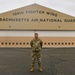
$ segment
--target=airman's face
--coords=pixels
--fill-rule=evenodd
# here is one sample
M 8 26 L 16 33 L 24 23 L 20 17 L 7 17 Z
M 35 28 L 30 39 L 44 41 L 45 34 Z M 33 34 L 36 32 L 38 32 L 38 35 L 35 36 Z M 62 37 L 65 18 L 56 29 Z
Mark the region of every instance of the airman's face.
M 35 34 L 35 39 L 39 38 L 38 37 L 38 34 Z

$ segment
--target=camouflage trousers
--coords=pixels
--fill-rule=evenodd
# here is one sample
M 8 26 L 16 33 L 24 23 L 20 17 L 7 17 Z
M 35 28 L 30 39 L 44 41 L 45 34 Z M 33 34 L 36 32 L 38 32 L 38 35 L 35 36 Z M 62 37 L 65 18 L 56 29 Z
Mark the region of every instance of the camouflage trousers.
M 40 67 L 42 67 L 42 55 L 41 51 L 37 52 L 32 51 L 32 55 L 31 53 L 32 57 L 32 62 L 31 66 L 34 66 L 36 58 L 38 61 L 39 68 Z

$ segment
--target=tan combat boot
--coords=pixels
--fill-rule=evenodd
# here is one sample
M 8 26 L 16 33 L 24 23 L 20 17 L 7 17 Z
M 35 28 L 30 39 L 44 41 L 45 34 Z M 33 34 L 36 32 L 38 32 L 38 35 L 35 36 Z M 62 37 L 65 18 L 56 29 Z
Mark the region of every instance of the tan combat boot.
M 34 71 L 34 67 L 32 65 L 30 72 L 33 72 Z
M 41 66 L 40 68 L 39 66 L 39 71 L 42 72 L 43 71 Z

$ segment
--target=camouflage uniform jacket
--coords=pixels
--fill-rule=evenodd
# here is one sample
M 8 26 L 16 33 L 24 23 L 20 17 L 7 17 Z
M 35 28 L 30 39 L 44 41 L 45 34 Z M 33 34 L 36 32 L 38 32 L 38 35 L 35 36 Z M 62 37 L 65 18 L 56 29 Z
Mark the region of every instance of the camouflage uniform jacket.
M 31 40 L 30 44 L 32 49 L 32 51 L 41 51 L 43 43 L 42 40 L 38 38 L 39 39 L 35 39 Z

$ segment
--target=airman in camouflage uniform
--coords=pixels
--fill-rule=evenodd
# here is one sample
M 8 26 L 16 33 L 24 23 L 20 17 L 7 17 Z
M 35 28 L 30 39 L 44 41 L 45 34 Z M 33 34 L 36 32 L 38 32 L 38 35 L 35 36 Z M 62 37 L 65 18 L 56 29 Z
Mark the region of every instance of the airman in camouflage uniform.
M 35 33 L 35 38 L 31 40 L 30 44 L 32 49 L 32 62 L 31 66 L 32 66 L 30 71 L 33 72 L 34 70 L 35 59 L 37 58 L 39 67 L 39 71 L 43 72 L 41 71 L 43 71 L 42 68 L 42 61 L 41 63 L 42 53 L 41 52 L 43 43 L 41 39 L 38 38 L 38 33 Z

